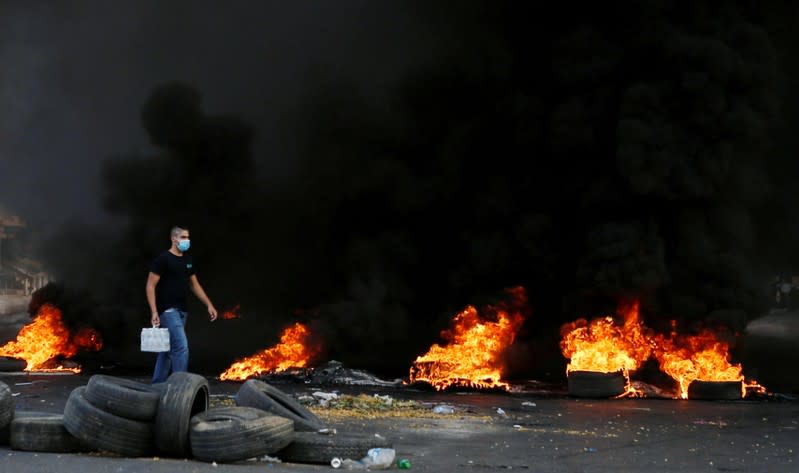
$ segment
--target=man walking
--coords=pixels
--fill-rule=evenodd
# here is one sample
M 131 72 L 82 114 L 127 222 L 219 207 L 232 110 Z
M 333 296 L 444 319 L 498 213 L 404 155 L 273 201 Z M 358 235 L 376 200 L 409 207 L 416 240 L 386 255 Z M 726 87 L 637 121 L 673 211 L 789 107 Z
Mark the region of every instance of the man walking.
M 186 254 L 190 247 L 189 230 L 181 227 L 174 227 L 171 231 L 171 247 L 156 257 L 151 264 L 146 285 L 146 295 L 151 314 L 151 322 L 154 327 L 161 326 L 169 330 L 170 344 L 170 351 L 158 353 L 152 381 L 154 383 L 165 381 L 172 372 L 187 371 L 189 353 L 187 340 L 184 328 L 187 316 L 187 293 L 189 288 L 206 307 L 212 322 L 218 317 L 216 310 L 197 279 L 191 256 Z

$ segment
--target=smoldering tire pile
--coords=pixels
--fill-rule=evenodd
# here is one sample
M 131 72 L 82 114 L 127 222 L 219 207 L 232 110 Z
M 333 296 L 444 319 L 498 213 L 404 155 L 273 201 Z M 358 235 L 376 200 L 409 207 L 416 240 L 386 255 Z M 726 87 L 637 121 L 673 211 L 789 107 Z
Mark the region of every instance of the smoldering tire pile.
M 370 448 L 390 446 L 385 439 L 353 434 L 326 435 L 318 432 L 327 430 L 317 417 L 285 393 L 261 381 L 249 380 L 242 385 L 237 394 L 235 406 L 209 408 L 209 384 L 204 377 L 186 372 L 172 374 L 165 383 L 149 385 L 122 378 L 103 375 L 92 375 L 87 385 L 74 389 L 66 402 L 63 415 L 16 410 L 10 387 L 0 381 L 0 443 L 19 450 L 66 453 L 75 452 L 102 451 L 132 457 L 159 455 L 213 462 L 232 462 L 272 455 L 284 461 L 302 463 L 328 463 L 333 457 L 362 458 Z

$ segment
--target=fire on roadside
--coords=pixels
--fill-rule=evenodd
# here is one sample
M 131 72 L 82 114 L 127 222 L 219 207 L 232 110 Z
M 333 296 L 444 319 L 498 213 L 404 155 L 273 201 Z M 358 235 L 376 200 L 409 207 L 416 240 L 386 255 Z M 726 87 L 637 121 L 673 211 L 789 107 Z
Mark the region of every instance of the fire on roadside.
M 298 322 L 282 331 L 279 343 L 253 355 L 235 362 L 224 372 L 220 376 L 220 380 L 245 380 L 252 377 L 264 374 L 285 371 L 291 368 L 305 368 L 321 351 L 321 346 L 313 341 L 311 332 L 306 325 Z
M 590 323 L 584 318 L 561 326 L 561 353 L 569 360 L 566 370 L 567 374 L 572 371 L 588 371 L 608 373 L 622 371 L 627 379 L 627 390 L 621 396 L 640 395 L 630 384 L 629 373 L 636 370 L 649 358 L 652 351 L 651 338 L 651 331 L 642 324 L 639 315 L 639 304 L 638 301 L 622 305 L 616 318 L 610 316 L 593 319 Z
M 741 364 L 730 363 L 729 344 L 719 339 L 713 331 L 706 329 L 695 335 L 677 334 L 676 329 L 676 323 L 672 320 L 672 331 L 668 337 L 660 334 L 655 337 L 655 349 L 653 353 L 659 363 L 660 369 L 676 381 L 679 387 L 679 398 L 688 400 L 688 387 L 693 380 L 707 381 L 740 381 L 742 385 L 742 397 L 746 397 L 747 389 L 759 392 L 765 392 L 764 388 L 755 381 L 745 382 Z
M 655 356 L 661 370 L 678 383 L 677 398 L 688 399 L 688 386 L 693 381 L 741 381 L 743 397 L 749 392 L 765 393 L 765 388 L 753 380 L 745 381 L 741 365 L 730 363 L 729 344 L 719 339 L 715 333 L 706 329 L 695 335 L 677 334 L 676 322 L 672 321 L 672 330 L 669 335 L 655 334 L 641 323 L 638 301 L 621 308 L 619 312 L 621 319 L 608 317 L 594 319 L 589 323 L 584 318 L 562 326 L 560 344 L 563 355 L 569 360 L 566 371 L 591 371 L 608 373 L 622 371 L 627 379 L 627 390 L 619 397 L 643 395 L 630 386 L 629 373 L 635 371 L 651 356 Z
M 504 368 L 503 355 L 512 343 L 524 319 L 522 309 L 526 304 L 526 294 L 523 288 L 517 287 L 508 291 L 512 298 L 512 303 L 486 308 L 487 315 L 481 316 L 475 307 L 469 306 L 455 316 L 450 329 L 442 332 L 441 337 L 447 342 L 443 345 L 433 344 L 427 353 L 416 358 L 410 369 L 409 383 L 426 382 L 439 391 L 452 386 L 479 388 L 495 388 L 508 389 L 509 385 L 501 380 Z
M 79 351 L 99 351 L 102 347 L 102 339 L 99 333 L 91 328 L 82 328 L 72 333 L 63 322 L 61 311 L 52 305 L 46 304 L 41 306 L 32 322 L 22 327 L 15 340 L 11 341 L 0 347 L 0 355 L 24 360 L 28 363 L 24 371 L 69 371 L 77 373 L 81 371 L 80 367 L 65 367 L 52 362 L 58 358 L 71 358 Z

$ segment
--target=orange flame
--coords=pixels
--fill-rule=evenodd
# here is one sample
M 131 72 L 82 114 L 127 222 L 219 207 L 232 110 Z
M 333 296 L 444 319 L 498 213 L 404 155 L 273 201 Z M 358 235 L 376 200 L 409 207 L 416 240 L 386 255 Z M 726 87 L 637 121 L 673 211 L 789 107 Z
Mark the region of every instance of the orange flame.
M 409 383 L 427 382 L 438 390 L 442 390 L 450 386 L 458 386 L 480 388 L 501 388 L 508 389 L 508 384 L 501 381 L 503 370 L 502 355 L 513 342 L 516 334 L 524 319 L 520 309 L 488 308 L 496 316 L 496 321 L 482 319 L 474 307 L 469 306 L 453 318 L 452 328 L 441 333 L 442 338 L 448 342 L 445 346 L 433 344 L 425 355 L 417 357 L 410 369 Z M 526 303 L 526 295 L 522 287 L 509 290 L 514 299 L 514 307 L 523 307 Z
M 571 371 L 589 371 L 610 372 L 623 371 L 628 379 L 627 391 L 618 397 L 642 395 L 630 386 L 629 372 L 636 370 L 653 354 L 658 361 L 661 370 L 677 381 L 679 388 L 679 398 L 688 399 L 688 386 L 693 380 L 710 381 L 742 381 L 743 396 L 748 392 L 766 393 L 766 389 L 755 381 L 744 382 L 741 365 L 729 363 L 729 344 L 718 339 L 712 331 L 705 330 L 697 335 L 678 335 L 672 320 L 672 331 L 668 337 L 661 334 L 655 335 L 639 321 L 639 304 L 636 302 L 620 310 L 624 322 L 620 327 L 612 317 L 598 318 L 588 323 L 584 318 L 561 327 L 561 352 L 571 361 L 567 366 L 567 374 Z
M 638 301 L 620 308 L 620 314 L 623 319 L 622 325 L 618 325 L 613 317 L 596 318 L 589 323 L 584 318 L 562 326 L 560 347 L 563 355 L 570 360 L 567 366 L 567 373 L 574 370 L 581 371 L 614 372 L 621 370 L 627 372 L 637 370 L 651 355 L 651 332 L 640 322 Z
M 321 350 L 321 346 L 312 343 L 310 330 L 304 325 L 300 323 L 296 323 L 282 331 L 279 343 L 273 347 L 264 350 L 256 354 L 233 363 L 227 370 L 220 375 L 220 380 L 242 380 L 265 373 L 278 372 L 293 368 L 304 368 Z
M 679 386 L 679 398 L 688 399 L 688 386 L 693 380 L 710 381 L 744 381 L 741 364 L 730 364 L 729 359 L 729 344 L 718 339 L 712 331 L 706 329 L 696 335 L 678 335 L 673 331 L 668 338 L 662 335 L 656 336 L 656 346 L 654 354 L 658 361 L 661 370 L 678 382 Z M 744 387 L 743 395 L 747 394 Z
M 65 371 L 80 372 L 80 368 L 66 368 L 62 366 L 51 367 L 47 362 L 59 356 L 69 358 L 73 356 L 80 350 L 89 351 L 99 351 L 102 347 L 102 340 L 99 333 L 91 328 L 82 328 L 72 335 L 63 323 L 60 310 L 53 306 L 45 304 L 39 310 L 33 321 L 22 328 L 14 341 L 10 341 L 0 348 L 0 356 L 7 356 L 25 360 L 27 364 L 25 371 Z
M 229 320 L 241 318 L 238 312 L 241 306 L 237 304 L 232 308 L 224 312 L 223 313 L 221 317 L 224 320 Z

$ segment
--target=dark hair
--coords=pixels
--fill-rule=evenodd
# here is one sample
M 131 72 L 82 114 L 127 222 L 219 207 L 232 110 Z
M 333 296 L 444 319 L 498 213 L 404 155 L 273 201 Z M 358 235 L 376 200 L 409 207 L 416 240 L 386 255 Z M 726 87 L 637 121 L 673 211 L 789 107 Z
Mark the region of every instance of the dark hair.
M 185 227 L 175 226 L 171 229 L 170 236 L 173 237 L 179 236 L 179 234 L 183 231 L 188 231 L 188 228 Z

